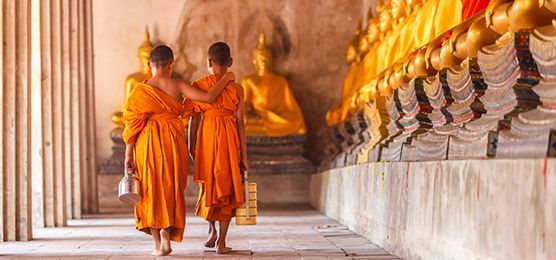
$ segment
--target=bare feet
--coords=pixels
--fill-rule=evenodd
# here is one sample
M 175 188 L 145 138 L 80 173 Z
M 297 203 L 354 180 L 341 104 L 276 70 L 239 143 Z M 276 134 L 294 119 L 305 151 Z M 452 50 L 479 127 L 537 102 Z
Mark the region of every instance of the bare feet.
M 204 244 L 205 247 L 210 248 L 214 248 L 216 245 L 217 235 L 216 233 L 212 233 L 209 237 L 209 238 Z
M 156 255 L 159 256 L 165 256 L 169 255 L 172 251 L 169 232 L 165 229 L 161 229 L 160 232 L 161 242 L 160 249 L 157 253 Z
M 216 250 L 217 254 L 226 254 L 231 252 L 232 250 L 232 248 L 228 247 L 227 247 L 224 245 L 218 245 Z

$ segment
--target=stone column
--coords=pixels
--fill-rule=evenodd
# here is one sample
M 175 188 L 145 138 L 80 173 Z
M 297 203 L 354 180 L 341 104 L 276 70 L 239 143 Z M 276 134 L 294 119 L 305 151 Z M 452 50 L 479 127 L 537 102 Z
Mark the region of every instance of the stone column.
M 71 106 L 71 102 L 70 67 L 70 23 L 69 0 L 61 0 L 61 13 L 62 25 L 61 39 L 62 37 L 61 46 L 62 46 L 61 51 L 62 58 L 61 62 L 62 78 L 62 114 L 63 128 L 64 162 L 64 173 L 66 192 L 65 190 L 66 202 L 66 212 L 68 220 L 73 218 L 72 200 L 73 180 L 73 175 L 72 171 L 73 167 L 72 155 L 73 151 L 72 141 Z
M 31 38 L 32 65 L 31 70 L 31 120 L 33 125 L 31 138 L 32 138 L 31 160 L 32 164 L 32 203 L 33 227 L 45 227 L 45 191 L 44 186 L 45 181 L 44 174 L 44 169 L 45 163 L 43 159 L 43 139 L 44 129 L 42 116 L 43 102 L 43 85 L 41 79 L 41 69 L 42 65 L 41 52 L 42 45 L 41 38 L 41 11 L 40 0 L 31 0 L 31 29 L 32 33 Z
M 55 143 L 54 130 L 54 118 L 53 113 L 43 113 L 41 117 L 41 123 L 43 131 L 43 140 L 42 147 L 43 159 L 42 180 L 43 210 L 43 221 L 45 227 L 55 227 L 57 222 L 57 205 L 56 195 L 55 156 L 54 147 Z M 54 111 L 53 94 L 53 77 L 52 36 L 51 15 L 52 9 L 50 0 L 40 0 L 40 29 L 41 39 L 40 53 L 41 67 L 42 111 Z M 33 173 L 33 179 L 38 174 Z M 34 189 L 40 188 L 36 186 Z
M 50 0 L 51 8 L 51 46 L 52 64 L 51 69 L 52 83 L 52 100 L 53 108 L 52 112 L 53 128 L 53 145 L 54 179 L 53 183 L 54 187 L 55 226 L 67 226 L 67 220 L 66 173 L 65 152 L 66 146 L 63 138 L 65 133 L 64 129 L 63 88 L 62 45 L 62 0 Z
M 3 140 L 1 145 L 2 155 L 2 166 L 0 175 L 2 180 L 1 187 L 3 193 L 0 201 L 2 213 L 2 231 L 0 235 L 0 241 L 30 240 L 32 238 L 31 207 L 31 128 L 30 92 L 31 50 L 30 0 L 2 0 L 2 53 L 2 118 L 1 122 Z
M 82 182 L 88 187 L 88 191 L 81 193 L 85 196 L 84 201 L 84 213 L 98 213 L 98 199 L 96 149 L 95 103 L 93 56 L 93 39 L 92 16 L 92 0 L 83 0 L 83 11 L 82 15 L 83 19 L 84 39 L 83 45 L 84 51 L 83 55 L 84 61 L 84 82 L 86 110 L 86 127 L 84 131 L 86 140 L 84 142 L 87 148 L 86 155 L 87 160 L 85 161 L 87 165 L 86 175 L 87 177 Z
M 81 115 L 81 109 L 79 100 L 81 88 L 79 85 L 79 41 L 78 36 L 79 32 L 78 13 L 78 2 L 81 0 L 70 0 L 69 7 L 70 17 L 70 81 L 71 91 L 70 102 L 72 133 L 72 154 L 71 161 L 73 162 L 72 177 L 72 188 L 71 192 L 72 202 L 72 216 L 75 220 L 81 218 L 81 180 L 82 172 L 81 149 L 80 135 L 82 135 L 82 130 L 80 122 L 82 120 Z

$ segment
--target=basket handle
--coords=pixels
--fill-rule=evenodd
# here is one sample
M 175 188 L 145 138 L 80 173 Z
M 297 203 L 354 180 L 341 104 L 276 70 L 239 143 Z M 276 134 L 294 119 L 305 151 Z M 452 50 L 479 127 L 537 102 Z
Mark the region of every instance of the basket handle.
M 244 176 L 244 184 L 245 200 L 246 218 L 248 220 L 250 220 L 250 214 L 249 195 L 249 187 L 248 176 L 248 172 L 244 170 L 243 172 Z

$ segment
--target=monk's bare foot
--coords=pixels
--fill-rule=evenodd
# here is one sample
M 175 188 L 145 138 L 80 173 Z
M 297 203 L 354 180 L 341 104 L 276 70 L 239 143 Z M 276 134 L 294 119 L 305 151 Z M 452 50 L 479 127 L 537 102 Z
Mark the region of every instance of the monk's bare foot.
M 228 247 L 222 246 L 218 246 L 216 251 L 218 255 L 219 254 L 226 254 L 231 252 L 232 250 L 233 249 Z
M 157 253 L 156 255 L 159 256 L 165 256 L 169 255 L 172 251 L 170 239 L 170 235 L 167 230 L 163 229 L 160 230 L 161 242 L 160 249 Z
M 231 252 L 232 250 L 232 248 L 228 247 L 227 247 L 225 243 L 218 243 L 216 250 L 217 254 L 226 254 Z
M 216 245 L 217 235 L 215 234 L 211 234 L 209 238 L 204 244 L 205 247 L 210 248 L 214 248 Z

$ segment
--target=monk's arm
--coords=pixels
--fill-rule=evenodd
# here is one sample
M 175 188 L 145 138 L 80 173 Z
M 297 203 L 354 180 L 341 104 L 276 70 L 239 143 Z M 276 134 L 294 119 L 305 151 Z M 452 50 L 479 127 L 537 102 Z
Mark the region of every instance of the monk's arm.
M 136 168 L 134 162 L 134 154 L 135 140 L 131 140 L 130 142 L 126 144 L 125 155 L 125 174 L 129 173 L 130 172 L 135 172 L 136 170 Z
M 234 85 L 238 90 L 239 97 L 239 101 L 236 118 L 236 122 L 238 130 L 239 140 L 240 138 L 241 159 L 241 163 L 244 169 L 248 172 L 249 168 L 247 157 L 246 131 L 245 123 L 244 119 L 245 109 L 245 95 L 242 86 L 238 84 L 234 83 Z
M 201 118 L 198 112 L 190 117 L 188 129 L 188 140 L 189 154 L 192 159 L 194 159 L 195 155 L 195 147 L 196 143 L 198 126 Z
M 181 90 L 183 95 L 193 100 L 209 103 L 213 101 L 221 92 L 228 84 L 231 81 L 235 81 L 235 74 L 232 72 L 228 72 L 212 87 L 206 92 L 202 90 L 192 86 L 186 82 L 182 82 L 180 85 Z

